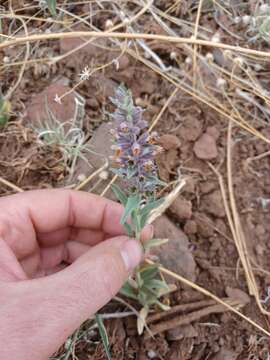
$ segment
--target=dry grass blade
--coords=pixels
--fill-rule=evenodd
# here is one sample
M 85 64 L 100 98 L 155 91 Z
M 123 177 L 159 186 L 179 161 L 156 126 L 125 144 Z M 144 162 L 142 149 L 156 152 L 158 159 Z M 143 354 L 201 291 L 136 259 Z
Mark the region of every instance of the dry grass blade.
M 169 36 L 163 35 L 140 33 L 114 32 L 92 31 L 73 31 L 69 32 L 62 32 L 46 34 L 35 34 L 27 36 L 12 37 L 12 40 L 3 41 L 0 45 L 0 49 L 12 46 L 16 46 L 20 44 L 42 40 L 66 39 L 78 37 L 108 38 L 115 39 L 135 39 L 154 40 L 177 44 L 188 44 L 206 46 L 230 50 L 239 53 L 252 55 L 268 59 L 270 58 L 270 53 L 266 51 L 263 51 L 235 46 L 222 43 L 198 39 L 191 38 Z
M 108 167 L 108 161 L 106 160 L 103 166 L 102 166 L 95 171 L 90 175 L 76 187 L 75 186 L 75 190 L 80 190 L 88 184 L 93 178 L 99 174 Z
M 199 22 L 201 14 L 202 8 L 203 0 L 200 0 L 199 2 L 196 19 L 195 23 L 194 34 L 194 39 L 197 39 L 198 33 Z M 197 45 L 194 45 L 193 54 L 193 87 L 197 86 L 196 85 L 196 78 L 197 60 Z
M 159 266 L 159 269 L 162 273 L 170 276 L 186 285 L 211 298 L 220 304 L 224 306 L 234 313 L 238 315 L 240 317 L 245 320 L 259 330 L 269 337 L 270 337 L 270 333 L 261 326 L 246 316 L 229 304 L 222 300 L 218 297 L 207 290 L 194 283 L 179 275 L 167 269 L 162 266 Z M 146 260 L 149 264 L 153 264 L 154 263 L 150 260 Z
M 178 182 L 178 184 L 169 194 L 165 196 L 164 200 L 160 206 L 159 206 L 154 210 L 153 210 L 149 219 L 148 222 L 150 224 L 156 220 L 159 216 L 163 214 L 174 201 L 178 196 L 181 191 L 186 184 L 186 182 L 184 179 L 180 179 Z
M 5 178 L 0 177 L 0 182 L 8 187 L 12 189 L 16 192 L 23 192 L 25 191 L 16 185 L 7 180 L 3 179 Z
M 228 128 L 227 151 L 227 170 L 228 182 L 229 196 L 232 214 L 233 219 L 234 231 L 234 238 L 241 262 L 244 269 L 249 290 L 250 294 L 254 296 L 257 304 L 261 312 L 266 315 L 270 317 L 270 312 L 264 309 L 261 303 L 255 277 L 252 268 L 244 234 L 237 208 L 234 194 L 232 176 L 232 152 L 231 154 L 232 147 L 231 140 L 232 124 L 230 121 Z

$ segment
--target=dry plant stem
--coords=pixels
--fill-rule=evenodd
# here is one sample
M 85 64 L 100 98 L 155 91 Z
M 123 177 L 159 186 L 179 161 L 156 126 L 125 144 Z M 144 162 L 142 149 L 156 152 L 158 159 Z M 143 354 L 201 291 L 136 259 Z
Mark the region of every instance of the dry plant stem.
M 158 334 L 180 326 L 189 324 L 211 314 L 222 313 L 230 310 L 222 305 L 213 305 L 208 307 L 207 307 L 197 311 L 195 311 L 189 314 L 176 316 L 173 318 L 150 326 L 150 330 L 153 335 L 157 335 Z M 236 300 L 231 302 L 232 306 L 236 306 L 238 307 L 242 305 Z M 145 336 L 146 339 L 150 337 L 147 333 Z
M 80 190 L 84 187 L 96 176 L 101 172 L 108 167 L 108 162 L 107 159 L 103 166 L 96 170 L 77 186 L 76 185 L 75 190 Z
M 162 108 L 156 117 L 153 121 L 149 128 L 149 131 L 152 131 L 154 127 L 155 127 L 157 123 L 160 119 L 161 117 L 164 113 L 167 108 L 172 100 L 179 90 L 180 89 L 176 88 L 174 90 L 163 106 Z
M 181 304 L 173 306 L 173 307 L 166 311 L 158 312 L 152 315 L 149 315 L 147 319 L 148 324 L 162 320 L 162 319 L 181 312 L 186 312 L 199 309 L 202 308 L 211 306 L 216 304 L 217 303 L 213 300 L 200 300 L 202 301 L 192 302 L 194 303 Z M 226 299 L 223 300 L 226 301 Z
M 266 315 L 270 317 L 270 312 L 264 309 L 261 303 L 257 286 L 255 277 L 252 268 L 248 252 L 245 238 L 241 223 L 237 209 L 234 193 L 233 187 L 232 176 L 232 166 L 231 161 L 232 157 L 231 152 L 231 139 L 232 123 L 229 121 L 228 132 L 227 160 L 228 187 L 231 207 L 235 230 L 236 234 L 235 241 L 237 244 L 237 248 L 242 265 L 245 271 L 246 278 L 250 294 L 254 296 L 257 304 L 261 312 Z
M 188 286 L 207 296 L 211 298 L 220 304 L 226 307 L 231 311 L 238 315 L 240 317 L 245 320 L 259 330 L 269 337 L 270 337 L 270 333 L 261 326 L 243 314 L 232 306 L 227 303 L 218 297 L 207 290 L 192 282 L 178 274 L 175 273 L 167 269 L 162 266 L 159 266 L 159 270 L 163 273 L 170 276 Z M 145 261 L 150 264 L 154 264 L 154 262 L 148 259 Z
M 24 190 L 15 185 L 7 180 L 3 179 L 5 178 L 0 177 L 0 182 L 8 187 L 12 189 L 16 192 L 24 192 Z
M 213 109 L 226 118 L 233 121 L 248 132 L 255 136 L 256 136 L 269 144 L 270 144 L 270 139 L 267 138 L 258 131 L 249 125 L 248 126 L 235 118 L 230 114 L 226 113 L 224 110 L 219 108 L 205 98 L 193 91 L 186 88 L 182 85 L 178 83 L 178 79 L 176 79 L 162 72 L 152 64 L 148 61 L 143 58 L 130 49 L 128 49 L 127 52 L 153 70 L 173 84 L 184 92 L 188 94 L 199 101 L 207 105 L 211 108 Z
M 22 79 L 26 66 L 28 59 L 30 55 L 30 46 L 29 42 L 26 42 L 26 47 L 24 59 L 17 79 L 15 83 L 12 87 L 9 88 L 8 92 L 5 96 L 5 99 L 8 100 L 10 99 L 12 95 L 19 85 Z M 12 15 L 11 18 L 14 18 L 20 20 L 24 29 L 26 36 L 29 36 L 27 27 L 25 21 L 19 16 Z M 9 18 L 10 17 L 5 15 L 1 17 L 5 17 Z
M 195 24 L 194 32 L 194 36 L 193 36 L 196 41 L 198 34 L 199 19 L 200 21 L 201 12 L 202 8 L 203 0 L 199 0 L 199 2 L 196 19 Z M 196 85 L 196 79 L 197 61 L 197 46 L 195 43 L 193 51 L 193 87 L 197 86 Z
M 163 35 L 152 34 L 138 33 L 114 32 L 83 31 L 74 31 L 72 32 L 64 32 L 45 34 L 36 34 L 27 36 L 13 37 L 12 36 L 12 40 L 5 41 L 0 44 L 0 50 L 10 46 L 14 46 L 28 42 L 33 42 L 41 40 L 49 40 L 80 37 L 108 38 L 121 39 L 137 39 L 154 40 L 161 41 L 178 44 L 189 44 L 205 46 L 209 46 L 217 48 L 225 49 L 246 54 L 254 55 L 268 59 L 270 56 L 270 52 L 262 51 L 230 45 L 222 43 L 218 43 L 210 41 L 198 39 L 180 37 L 176 37 Z
M 105 196 L 105 195 L 109 190 L 112 184 L 114 184 L 115 180 L 116 181 L 118 177 L 119 176 L 115 175 L 114 176 L 106 187 L 100 195 L 101 196 Z

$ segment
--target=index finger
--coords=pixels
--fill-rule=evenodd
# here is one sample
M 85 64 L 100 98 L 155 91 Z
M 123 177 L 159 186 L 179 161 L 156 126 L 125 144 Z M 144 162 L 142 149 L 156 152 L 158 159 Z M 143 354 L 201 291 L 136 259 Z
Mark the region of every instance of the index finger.
M 68 227 L 82 228 L 100 231 L 115 236 L 119 235 L 124 233 L 124 229 L 120 224 L 120 220 L 123 209 L 121 205 L 108 199 L 84 192 L 61 189 L 55 189 L 51 190 L 38 190 L 30 191 L 14 195 L 1 199 L 1 205 L 6 209 L 10 207 L 11 213 L 14 208 L 14 204 L 16 204 L 16 212 L 20 212 L 23 216 L 27 215 L 35 228 L 36 232 L 45 233 L 51 232 Z

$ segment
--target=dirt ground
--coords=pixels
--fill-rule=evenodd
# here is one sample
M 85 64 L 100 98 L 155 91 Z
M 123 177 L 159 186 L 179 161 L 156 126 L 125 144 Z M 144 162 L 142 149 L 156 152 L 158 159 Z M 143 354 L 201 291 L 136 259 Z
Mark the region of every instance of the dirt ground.
M 132 91 L 136 104 L 145 108 L 145 119 L 151 123 L 165 106 L 164 111 L 156 125 L 164 151 L 157 160 L 161 180 L 172 183 L 181 177 L 186 179 L 186 185 L 180 195 L 156 224 L 156 237 L 170 237 L 173 245 L 162 249 L 167 256 L 162 264 L 223 299 L 239 299 L 239 310 L 265 329 L 270 330 L 269 318 L 261 313 L 253 296 L 249 294 L 247 282 L 229 223 L 216 170 L 224 182 L 228 200 L 228 146 L 231 150 L 231 181 L 239 218 L 242 225 L 248 254 L 256 280 L 260 299 L 265 309 L 270 311 L 270 301 L 266 301 L 270 290 L 269 260 L 270 256 L 270 182 L 269 171 L 270 167 L 269 144 L 265 139 L 270 139 L 267 102 L 263 113 L 251 102 L 235 97 L 235 86 L 233 82 L 227 84 L 226 94 L 215 90 L 216 82 L 215 76 L 199 62 L 198 79 L 200 92 L 212 90 L 211 95 L 231 111 L 228 95 L 242 111 L 242 116 L 264 139 L 253 134 L 233 122 L 230 136 L 228 118 L 199 100 L 194 95 L 179 89 L 166 105 L 175 88 L 173 84 L 126 51 L 117 61 L 95 73 L 75 89 L 85 99 L 85 113 L 83 119 L 83 131 L 91 149 L 106 155 L 110 154 L 107 127 L 102 128 L 107 121 L 106 111 L 111 109 L 109 98 L 118 84 L 124 82 Z M 46 145 L 38 140 L 36 131 L 40 118 L 46 119 L 47 105 L 61 122 L 68 121 L 74 115 L 74 90 L 64 98 L 61 106 L 54 101 L 55 95 L 61 96 L 78 84 L 79 75 L 86 66 L 108 63 L 121 53 L 104 49 L 111 41 L 100 39 L 97 47 L 91 44 L 53 64 L 33 62 L 27 65 L 19 85 L 11 97 L 12 115 L 7 125 L 0 130 L 0 164 L 1 178 L 12 184 L 5 184 L 1 181 L 0 187 L 1 197 L 16 192 L 14 185 L 24 190 L 43 188 L 74 187 L 103 163 L 103 159 L 90 152 L 84 153 L 89 163 L 82 159 L 78 160 L 71 178 L 58 145 Z M 136 332 L 136 320 L 135 316 L 105 320 L 113 359 L 220 360 L 270 360 L 269 339 L 255 327 L 197 291 L 177 281 L 177 289 L 165 300 L 175 311 L 163 318 L 157 311 L 149 316 L 149 328 L 157 334 L 152 339 L 147 332 L 139 337 Z M 87 322 L 82 329 L 85 335 L 77 341 L 74 353 L 65 359 L 107 359 L 96 328 L 87 332 Z M 192 73 L 192 65 L 186 59 L 185 49 L 165 43 L 152 42 L 152 50 L 157 53 L 166 66 L 179 67 L 182 72 Z M 19 70 L 17 66 L 7 66 L 7 56 L 10 62 L 19 60 L 23 45 L 0 50 L 1 69 L 0 78 L 3 95 L 16 80 Z M 42 42 L 32 53 L 33 59 L 63 55 L 83 43 L 84 39 L 73 38 Z M 218 31 L 224 43 L 235 44 L 235 39 L 216 22 L 209 1 L 209 8 L 204 8 L 201 16 L 200 25 L 211 30 L 214 34 Z M 179 18 L 186 17 L 191 24 L 195 22 L 198 2 L 186 1 L 170 15 Z M 142 32 L 164 34 L 164 29 L 152 19 L 150 13 L 144 13 L 137 23 Z M 269 96 L 270 65 L 265 60 L 262 71 L 256 74 L 257 80 L 265 91 L 265 96 Z M 216 63 L 228 72 L 233 71 L 221 51 L 202 48 L 199 54 L 211 53 Z M 108 179 L 92 180 L 83 190 L 101 193 L 111 178 L 110 174 Z M 103 309 L 103 313 L 119 313 L 127 308 L 113 300 Z M 243 29 L 230 24 L 229 29 L 241 37 L 237 44 L 244 47 L 247 42 Z M 101 11 L 95 26 L 102 28 L 109 15 Z M 156 2 L 155 6 L 164 10 L 174 3 L 161 0 Z M 262 41 L 252 47 L 269 52 L 269 43 Z M 86 12 L 86 5 L 77 5 L 71 10 L 77 14 Z M 10 19 L 3 22 L 3 33 L 9 33 Z M 234 75 L 245 78 L 247 73 L 236 67 Z M 223 14 L 220 18 L 221 23 L 229 26 L 227 17 Z M 248 12 L 252 10 L 256 2 L 248 1 Z M 88 27 L 80 23 L 74 28 L 80 30 Z M 243 16 L 243 11 L 236 6 L 236 12 Z M 40 22 L 39 26 L 44 31 L 47 25 Z M 24 14 L 33 15 L 35 10 L 28 10 Z M 29 29 L 37 25 L 30 22 Z M 261 98 L 258 105 L 265 106 Z M 138 309 L 138 304 L 130 303 Z M 177 53 L 177 60 L 172 52 Z

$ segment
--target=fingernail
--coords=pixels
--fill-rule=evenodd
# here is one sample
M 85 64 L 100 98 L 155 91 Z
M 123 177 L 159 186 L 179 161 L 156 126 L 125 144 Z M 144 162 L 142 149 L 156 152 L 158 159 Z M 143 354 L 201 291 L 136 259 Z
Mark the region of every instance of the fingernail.
M 133 269 L 139 264 L 142 259 L 143 251 L 142 252 L 142 247 L 139 241 L 135 240 L 129 240 L 124 243 L 122 250 L 121 248 L 121 253 L 124 263 L 126 267 L 127 271 L 131 271 Z

